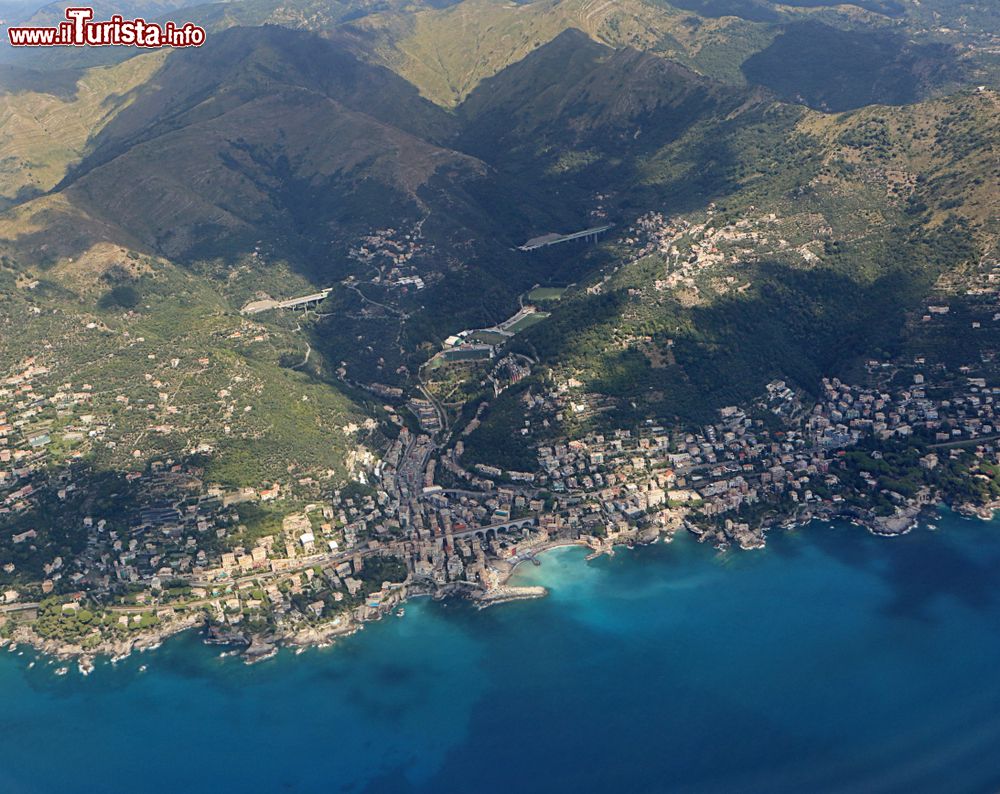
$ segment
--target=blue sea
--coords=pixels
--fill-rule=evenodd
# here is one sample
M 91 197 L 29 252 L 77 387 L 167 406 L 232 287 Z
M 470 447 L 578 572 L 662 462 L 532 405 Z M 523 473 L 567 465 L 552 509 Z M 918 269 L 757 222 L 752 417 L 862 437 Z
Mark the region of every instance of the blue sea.
M 521 566 L 518 582 L 546 584 L 550 597 L 478 611 L 463 603 L 411 602 L 403 618 L 390 617 L 327 649 L 287 653 L 251 668 L 186 634 L 113 666 L 102 661 L 87 679 L 73 669 L 63 676 L 27 648 L 0 655 L 0 792 L 413 792 L 893 792 L 994 792 L 1000 786 L 1000 525 L 946 516 L 899 539 L 876 538 L 848 524 L 819 524 L 771 535 L 765 551 L 720 553 L 687 537 L 589 562 L 578 547 L 549 551 L 540 566 Z

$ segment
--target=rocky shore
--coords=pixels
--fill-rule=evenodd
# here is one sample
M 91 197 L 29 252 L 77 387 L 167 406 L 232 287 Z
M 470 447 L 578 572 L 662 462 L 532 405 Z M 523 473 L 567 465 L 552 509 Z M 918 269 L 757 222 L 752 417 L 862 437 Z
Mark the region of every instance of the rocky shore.
M 774 529 L 788 529 L 806 524 L 814 520 L 827 522 L 835 520 L 843 520 L 861 526 L 871 533 L 883 537 L 892 537 L 906 534 L 914 529 L 922 518 L 938 505 L 943 503 L 939 496 L 923 488 L 914 498 L 901 505 L 890 515 L 885 516 L 877 515 L 872 511 L 851 506 L 834 507 L 823 505 L 799 506 L 790 513 L 775 513 L 760 521 L 757 526 L 729 521 L 722 527 L 700 527 L 688 521 L 685 527 L 699 538 L 699 542 L 711 541 L 721 548 L 735 542 L 743 550 L 765 548 L 767 533 Z M 969 505 L 953 508 L 961 514 L 991 520 L 994 509 L 1000 509 L 1000 501 L 995 504 L 980 507 Z
M 1000 500 L 996 500 L 983 505 L 977 505 L 969 503 L 960 504 L 955 507 L 955 512 L 965 517 L 972 518 L 978 518 L 985 521 L 989 521 L 993 519 L 996 511 L 1000 509 Z
M 197 613 L 177 615 L 135 636 L 100 643 L 86 648 L 76 644 L 39 637 L 28 624 L 17 625 L 9 637 L 0 640 L 0 647 L 25 645 L 63 661 L 76 661 L 82 674 L 92 671 L 95 658 L 104 657 L 117 661 L 135 652 L 154 649 L 172 635 L 195 628 L 204 628 L 204 642 L 233 648 L 249 665 L 271 658 L 284 646 L 301 651 L 311 647 L 328 647 L 337 639 L 349 636 L 364 628 L 364 623 L 384 617 L 412 596 L 429 595 L 437 599 L 460 597 L 468 599 L 480 609 L 507 602 L 544 597 L 549 592 L 543 586 L 517 586 L 508 584 L 517 567 L 526 563 L 542 564 L 536 557 L 551 549 L 568 546 L 579 546 L 592 550 L 587 559 L 613 553 L 616 546 L 646 545 L 664 538 L 669 541 L 679 525 L 663 532 L 649 527 L 622 532 L 608 538 L 556 539 L 541 544 L 515 560 L 494 560 L 493 579 L 488 588 L 476 587 L 468 583 L 451 583 L 441 586 L 402 586 L 377 609 L 364 608 L 344 613 L 329 621 L 265 633 L 250 633 L 236 627 L 207 624 L 204 617 Z M 729 522 L 725 529 L 717 527 L 707 528 L 684 522 L 683 526 L 703 541 L 711 541 L 722 547 L 733 541 L 745 550 L 764 547 L 767 532 L 776 528 L 790 528 L 814 521 L 846 520 L 864 527 L 873 534 L 885 537 L 902 535 L 912 530 L 935 503 L 929 490 L 887 516 L 877 516 L 868 511 L 855 508 L 801 507 L 790 515 L 771 515 L 754 528 Z M 990 520 L 1000 505 L 999 501 L 982 506 L 965 504 L 953 507 L 960 515 Z
M 26 645 L 34 648 L 43 654 L 54 657 L 62 661 L 76 660 L 82 673 L 87 674 L 92 670 L 94 660 L 99 657 L 105 657 L 115 662 L 125 658 L 134 652 L 141 652 L 154 649 L 160 646 L 163 641 L 174 635 L 197 627 L 202 624 L 201 618 L 195 615 L 189 615 L 165 622 L 156 627 L 135 636 L 112 641 L 107 641 L 85 648 L 79 645 L 59 640 L 42 638 L 27 625 L 16 626 L 10 638 L 0 640 L 0 648 L 8 646 Z
M 341 620 L 336 619 L 327 623 L 301 629 L 283 638 L 281 644 L 301 649 L 312 647 L 327 647 L 336 639 L 349 636 L 363 629 L 363 623 L 352 619 Z

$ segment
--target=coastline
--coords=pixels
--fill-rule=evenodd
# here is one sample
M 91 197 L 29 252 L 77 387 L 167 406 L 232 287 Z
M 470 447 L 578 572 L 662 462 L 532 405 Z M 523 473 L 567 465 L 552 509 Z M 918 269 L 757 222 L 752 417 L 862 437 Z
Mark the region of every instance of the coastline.
M 86 676 L 93 670 L 95 661 L 106 658 L 112 665 L 136 652 L 140 653 L 157 649 L 166 640 L 180 633 L 197 630 L 203 644 L 224 646 L 233 654 L 242 656 L 248 665 L 271 659 L 283 647 L 300 653 L 310 648 L 325 648 L 364 629 L 365 623 L 380 620 L 392 611 L 412 598 L 429 596 L 439 600 L 455 596 L 465 598 L 481 609 L 513 601 L 545 597 L 548 593 L 544 587 L 513 587 L 509 582 L 518 566 L 550 550 L 572 546 L 595 548 L 585 540 L 559 539 L 542 544 L 528 555 L 513 562 L 498 561 L 495 583 L 489 589 L 468 591 L 446 585 L 435 590 L 409 592 L 405 586 L 398 589 L 400 597 L 381 606 L 375 615 L 366 619 L 358 619 L 347 612 L 327 622 L 270 634 L 258 634 L 222 630 L 207 624 L 203 616 L 191 613 L 162 623 L 155 628 L 134 637 L 102 642 L 90 648 L 58 640 L 39 637 L 28 624 L 18 625 L 10 638 L 0 638 L 0 650 L 5 648 L 12 652 L 24 646 L 61 662 L 76 662 L 81 673 Z
M 10 638 L 0 638 L 0 649 L 6 648 L 12 652 L 23 646 L 31 647 L 43 655 L 65 662 L 76 662 L 82 675 L 88 675 L 97 659 L 103 658 L 114 664 L 135 653 L 156 650 L 167 639 L 183 632 L 199 628 L 203 623 L 196 615 L 188 615 L 181 619 L 164 623 L 152 630 L 132 638 L 103 642 L 86 649 L 79 645 L 40 637 L 26 625 L 17 627 Z
M 77 745 L 87 765 L 68 763 L 66 775 L 85 780 L 107 768 L 107 741 L 127 758 L 121 786 L 147 770 L 153 785 L 197 789 L 206 776 L 234 785 L 319 790 L 331 780 L 385 780 L 378 774 L 423 763 L 418 792 L 452 790 L 475 775 L 485 736 L 509 735 L 531 713 L 527 743 L 536 749 L 530 765 L 547 791 L 568 774 L 578 726 L 608 727 L 609 711 L 616 737 L 614 779 L 642 789 L 632 750 L 641 741 L 642 754 L 672 774 L 693 755 L 708 775 L 719 766 L 718 726 L 735 722 L 754 736 L 739 764 L 753 771 L 765 756 L 778 767 L 792 747 L 753 727 L 775 702 L 795 710 L 795 723 L 823 758 L 830 733 L 815 729 L 815 719 L 844 732 L 844 757 L 886 746 L 878 739 L 922 720 L 939 731 L 887 749 L 881 769 L 946 743 L 1000 654 L 1000 639 L 981 650 L 974 638 L 1000 616 L 1000 600 L 993 598 L 985 611 L 966 602 L 991 581 L 989 560 L 1000 554 L 999 524 L 972 523 L 946 510 L 937 533 L 921 528 L 892 544 L 841 521 L 770 535 L 765 554 L 720 553 L 682 533 L 669 545 L 615 550 L 615 556 L 583 565 L 589 549 L 566 547 L 541 556 L 542 567 L 518 565 L 512 585 L 546 585 L 549 597 L 481 613 L 465 600 L 415 599 L 405 611 L 323 650 L 287 649 L 260 665 L 247 666 L 229 648 L 204 645 L 197 633 L 177 635 L 151 654 L 137 654 L 113 667 L 102 658 L 86 680 L 72 664 L 64 676 L 54 674 L 63 665 L 22 646 L 17 653 L 0 654 L 13 724 L 24 724 L 8 743 L 6 771 L 30 779 L 48 754 L 40 733 Z M 259 726 L 280 743 L 281 752 L 246 753 L 247 733 Z M 897 699 L 869 724 L 864 700 L 881 694 Z M 142 753 L 147 737 L 174 744 L 182 755 Z M 907 594 L 906 615 L 932 614 L 933 620 L 910 620 L 887 608 Z M 96 703 L 110 727 L 105 737 L 90 731 Z M 989 722 L 992 701 L 974 712 L 969 730 Z M 665 739 L 680 743 L 684 753 L 655 753 Z M 948 684 L 953 669 L 968 669 L 958 691 Z M 446 774 L 438 772 L 445 754 L 463 763 Z M 62 779 L 43 778 L 53 790 L 75 790 Z M 630 670 L 628 693 L 611 670 Z M 939 648 L 947 663 L 920 654 L 927 647 Z M 725 649 L 740 649 L 739 676 Z M 241 762 L 215 768 L 220 752 Z M 941 578 L 928 580 L 922 573 L 938 564 Z M 901 554 L 908 580 L 899 584 Z M 841 697 L 861 689 L 865 698 Z M 303 763 L 304 747 L 315 762 Z
M 545 597 L 549 592 L 544 586 L 517 586 L 510 583 L 517 569 L 526 562 L 542 565 L 538 557 L 555 549 L 573 547 L 591 549 L 588 560 L 615 553 L 615 548 L 651 545 L 659 541 L 670 543 L 680 526 L 652 533 L 636 527 L 613 538 L 559 538 L 543 542 L 515 560 L 495 560 L 491 569 L 495 577 L 488 588 L 472 588 L 466 583 L 451 583 L 433 588 L 402 585 L 394 591 L 395 598 L 388 599 L 367 617 L 360 618 L 347 611 L 329 621 L 275 632 L 258 634 L 236 630 L 223 630 L 209 624 L 200 613 L 184 613 L 134 637 L 102 642 L 90 648 L 38 636 L 27 623 L 16 626 L 10 637 L 0 639 L 0 650 L 6 648 L 10 651 L 26 646 L 61 662 L 76 662 L 81 673 L 86 676 L 91 672 L 97 659 L 106 659 L 114 664 L 134 653 L 155 650 L 166 640 L 180 633 L 197 629 L 204 644 L 223 646 L 250 665 L 273 658 L 283 647 L 301 653 L 310 648 L 325 648 L 364 629 L 366 623 L 380 620 L 413 598 L 427 596 L 440 600 L 455 597 L 466 599 L 479 609 L 511 602 Z M 838 520 L 862 527 L 874 536 L 886 538 L 906 535 L 923 522 L 930 522 L 933 513 L 948 508 L 965 519 L 994 520 L 1000 501 L 983 506 L 965 505 L 950 506 L 943 502 L 926 500 L 890 516 L 879 517 L 857 511 L 800 509 L 791 516 L 776 516 L 762 523 L 751 539 L 738 544 L 747 551 L 766 547 L 766 534 L 775 529 L 794 529 L 815 521 L 827 523 Z M 716 537 L 685 521 L 683 526 L 701 543 Z M 728 543 L 722 542 L 715 544 L 723 549 Z
M 886 516 L 877 515 L 870 510 L 852 507 L 804 506 L 797 507 L 791 514 L 777 515 L 763 520 L 757 529 L 751 530 L 745 525 L 742 531 L 735 524 L 731 533 L 720 530 L 700 530 L 688 524 L 688 528 L 699 537 L 699 541 L 716 540 L 718 546 L 725 547 L 733 539 L 744 551 L 766 547 L 766 535 L 775 528 L 786 529 L 807 524 L 812 521 L 828 522 L 840 519 L 861 527 L 871 534 L 880 537 L 895 537 L 908 534 L 933 512 L 945 508 L 970 517 L 974 516 L 986 521 L 993 520 L 995 509 L 1000 509 L 1000 501 L 979 507 L 968 505 L 952 506 L 926 489 L 918 493 L 913 502 L 897 508 L 893 514 Z

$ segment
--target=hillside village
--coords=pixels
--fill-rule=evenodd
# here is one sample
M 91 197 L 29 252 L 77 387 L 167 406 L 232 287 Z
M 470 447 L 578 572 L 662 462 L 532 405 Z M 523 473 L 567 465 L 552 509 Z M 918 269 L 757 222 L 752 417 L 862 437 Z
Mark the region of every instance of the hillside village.
M 632 261 L 654 254 L 664 257 L 666 264 L 664 276 L 652 282 L 657 292 L 689 291 L 691 300 L 698 300 L 701 277 L 724 269 L 717 266 L 728 265 L 723 276 L 711 282 L 715 291 L 724 293 L 731 290 L 744 291 L 750 283 L 731 273 L 731 268 L 781 254 L 790 256 L 806 265 L 817 263 L 825 241 L 832 239 L 833 232 L 821 215 L 806 214 L 800 217 L 780 218 L 774 211 L 758 217 L 754 206 L 749 206 L 745 215 L 730 223 L 718 219 L 715 205 L 708 205 L 703 222 L 695 222 L 687 218 L 665 218 L 662 213 L 647 213 L 639 217 L 628 231 L 623 243 L 635 252 Z

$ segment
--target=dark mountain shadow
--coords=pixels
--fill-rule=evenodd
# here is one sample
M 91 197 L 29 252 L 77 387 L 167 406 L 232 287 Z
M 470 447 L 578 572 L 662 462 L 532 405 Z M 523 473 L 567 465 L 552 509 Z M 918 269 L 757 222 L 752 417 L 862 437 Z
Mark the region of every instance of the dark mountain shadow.
M 91 152 L 55 189 L 82 211 L 74 226 L 67 213 L 58 237 L 60 253 L 74 257 L 87 248 L 94 234 L 184 262 L 219 257 L 234 263 L 262 240 L 322 280 L 332 277 L 328 263 L 344 261 L 343 241 L 358 233 L 417 221 L 425 212 L 422 201 L 446 211 L 476 200 L 472 193 L 462 194 L 463 183 L 486 178 L 485 167 L 440 145 L 455 135 L 452 115 L 420 97 L 416 88 L 384 68 L 363 63 L 335 43 L 310 34 L 273 27 L 230 30 L 212 37 L 203 49 L 172 55 L 145 86 L 115 100 L 129 104 L 90 141 Z M 28 235 L 16 241 L 22 249 L 36 249 L 47 244 Z M 449 177 L 421 190 L 439 169 Z
M 83 69 L 66 69 L 45 71 L 26 68 L 20 66 L 0 64 L 0 94 L 39 93 L 51 95 L 65 101 L 76 99 L 78 82 L 83 73 Z
M 720 119 L 750 99 L 745 90 L 722 85 L 702 77 L 676 63 L 628 48 L 615 50 L 597 43 L 581 32 L 571 28 L 511 67 L 482 82 L 457 110 L 464 123 L 457 147 L 491 164 L 498 172 L 519 176 L 522 182 L 532 181 L 542 189 L 560 192 L 563 201 L 592 202 L 594 192 L 642 191 L 642 180 L 636 169 L 637 159 L 648 156 L 707 119 Z
M 715 84 L 676 64 L 631 50 L 613 51 L 572 30 L 498 76 L 453 115 L 421 98 L 414 87 L 385 69 L 361 62 L 338 44 L 307 33 L 266 27 L 225 31 L 200 50 L 169 59 L 144 89 L 116 100 L 129 103 L 92 141 L 92 152 L 58 187 L 95 220 L 116 224 L 150 249 L 181 262 L 215 257 L 234 262 L 263 238 L 313 279 L 327 283 L 346 274 L 345 247 L 349 239 L 372 228 L 397 226 L 429 216 L 425 229 L 440 250 L 458 251 L 476 273 L 460 279 L 479 295 L 504 294 L 508 302 L 539 278 L 540 265 L 554 264 L 569 281 L 579 272 L 561 265 L 566 257 L 506 255 L 506 251 L 533 235 L 555 230 L 570 231 L 585 225 L 595 191 L 621 191 L 620 207 L 643 206 L 654 188 L 640 187 L 635 160 L 684 134 L 695 123 L 730 111 L 747 98 L 744 92 Z M 563 169 L 559 152 L 578 148 L 591 163 Z M 184 215 L 177 207 L 202 208 Z M 62 234 L 64 248 L 74 238 Z
M 918 101 L 934 88 L 960 78 L 964 71 L 953 48 L 942 44 L 913 44 L 897 33 L 838 29 L 821 23 L 807 21 L 787 25 L 773 43 L 744 62 L 742 70 L 751 83 L 767 87 L 786 100 L 805 104 L 817 110 L 840 112 L 874 104 L 902 105 Z
M 454 126 L 449 114 L 421 97 L 415 87 L 385 68 L 364 63 L 330 41 L 313 34 L 272 26 L 256 28 L 233 28 L 211 37 L 204 47 L 170 56 L 153 78 L 126 97 L 131 103 L 89 142 L 91 154 L 67 175 L 57 189 L 63 189 L 90 171 L 139 144 L 197 123 L 203 123 L 256 99 L 294 89 L 304 89 L 410 133 L 434 141 L 442 141 L 454 134 Z
M 792 145 L 800 108 L 777 104 L 765 90 L 723 86 L 672 62 L 630 49 L 613 50 L 572 29 L 480 85 L 454 114 L 421 99 L 415 87 L 385 69 L 361 62 L 340 44 L 305 33 L 266 27 L 226 30 L 199 51 L 170 57 L 145 89 L 120 101 L 131 101 L 92 141 L 93 152 L 60 186 L 68 200 L 86 210 L 89 227 L 111 236 L 116 226 L 148 249 L 191 265 L 209 258 L 228 265 L 261 244 L 324 287 L 359 268 L 347 255 L 352 241 L 376 228 L 400 228 L 425 218 L 424 235 L 436 252 L 420 266 L 440 276 L 408 304 L 410 342 L 441 338 L 459 328 L 488 324 L 511 312 L 519 294 L 537 282 L 574 282 L 601 261 L 575 245 L 530 256 L 510 249 L 535 234 L 583 228 L 600 195 L 609 219 L 621 223 L 653 206 L 674 214 L 698 209 L 744 188 L 762 161 L 773 163 L 790 190 L 810 177 L 809 167 L 781 170 L 784 159 L 801 154 Z M 878 340 L 888 339 L 881 324 L 899 319 L 889 294 L 901 285 L 889 279 L 859 288 L 849 277 L 822 270 L 769 272 L 764 266 L 755 296 L 695 309 L 687 317 L 697 331 L 674 338 L 677 365 L 650 371 L 645 355 L 629 349 L 607 358 L 602 390 L 641 399 L 635 410 L 645 411 L 666 391 L 677 415 L 711 410 L 718 401 L 733 402 L 772 377 L 780 361 L 785 375 L 807 385 Z M 51 210 L 46 234 L 19 242 L 51 250 L 53 235 L 69 256 L 86 249 L 92 238 Z M 542 332 L 524 336 L 543 355 L 586 338 L 591 322 L 562 334 L 556 324 L 563 305 Z M 386 352 L 373 349 L 369 363 L 373 368 Z M 366 332 L 352 320 L 352 340 Z M 339 344 L 336 353 L 361 355 Z M 859 290 L 871 300 L 854 301 Z

